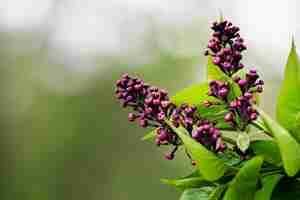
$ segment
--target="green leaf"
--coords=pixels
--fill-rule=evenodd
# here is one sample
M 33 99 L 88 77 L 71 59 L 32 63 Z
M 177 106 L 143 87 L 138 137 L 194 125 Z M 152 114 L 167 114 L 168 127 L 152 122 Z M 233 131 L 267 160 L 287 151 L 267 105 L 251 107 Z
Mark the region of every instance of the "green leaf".
M 154 139 L 157 134 L 157 129 L 155 129 L 153 130 L 142 137 L 143 142 L 144 141 Z
M 213 187 L 205 187 L 201 188 L 198 188 L 188 189 L 184 191 L 180 199 L 181 200 L 208 200 L 210 194 L 213 190 Z
M 231 79 L 229 80 L 228 81 L 230 88 L 230 90 L 228 95 L 227 98 L 231 101 L 242 95 L 242 92 L 238 84 L 233 81 Z
M 208 200 L 217 200 L 221 199 L 221 197 L 227 186 L 225 185 L 220 185 L 214 189 L 210 194 Z
M 172 185 L 178 188 L 184 189 L 195 188 L 199 188 L 205 186 L 213 186 L 213 183 L 204 179 L 203 177 L 199 176 L 197 177 L 192 177 L 177 179 L 161 179 L 161 182 L 165 184 Z
M 250 147 L 256 155 L 258 155 L 263 156 L 265 161 L 271 164 L 273 164 L 279 166 L 281 165 L 281 159 L 280 152 L 278 146 L 274 141 L 270 140 L 258 140 L 251 143 Z
M 261 166 L 263 162 L 263 158 L 259 156 L 257 156 L 246 162 L 245 164 L 240 170 L 230 183 L 224 197 L 224 200 L 253 200 L 254 198 L 255 193 L 258 180 L 258 177 Z
M 255 193 L 255 199 L 253 200 L 270 200 L 272 196 L 273 191 L 277 184 L 283 176 L 279 174 L 275 174 L 273 175 L 267 176 L 262 178 L 262 188 Z
M 280 151 L 281 157 L 285 171 L 286 172 L 288 176 L 292 176 L 296 175 L 300 168 L 300 147 L 296 140 L 290 135 L 288 131 L 270 117 L 260 109 L 261 108 L 256 107 L 260 115 L 266 126 L 274 137 L 278 145 Z
M 286 129 L 291 130 L 297 140 L 300 141 L 300 128 L 296 129 L 297 124 L 296 123 L 297 115 L 300 111 L 300 66 L 299 59 L 297 54 L 295 45 L 293 40 L 292 44 L 285 70 L 284 80 L 283 80 L 282 84 L 277 101 L 276 112 L 276 116 L 279 123 Z
M 275 189 L 273 191 L 272 198 L 270 199 L 275 200 L 296 200 L 300 199 L 300 182 L 297 180 L 285 179 L 283 178 L 277 185 Z
M 171 102 L 178 106 L 183 103 L 192 104 L 197 106 L 197 108 L 200 104 L 202 106 L 204 100 L 214 100 L 216 99 L 207 95 L 208 91 L 208 84 L 207 82 L 203 82 L 205 83 L 193 85 L 189 87 L 184 89 L 181 91 L 177 93 L 172 97 L 171 98 Z
M 245 152 L 248 148 L 250 144 L 250 139 L 248 134 L 244 132 L 242 132 L 238 134 L 237 141 L 237 145 L 239 149 L 243 152 Z
M 196 163 L 197 168 L 206 180 L 213 181 L 214 181 L 222 177 L 227 169 L 227 166 L 226 166 L 224 161 L 220 159 L 212 152 L 207 149 L 202 145 L 194 140 L 194 139 L 190 137 L 185 129 L 181 127 L 177 128 L 172 125 L 169 121 L 165 121 L 180 138 L 183 142 L 185 146 L 190 153 L 193 159 Z
M 211 186 L 215 185 L 211 182 L 204 179 L 198 171 L 196 171 L 191 174 L 187 176 L 181 178 L 175 179 L 161 179 L 161 182 L 165 184 L 172 185 L 176 187 L 181 189 L 198 188 L 206 186 Z

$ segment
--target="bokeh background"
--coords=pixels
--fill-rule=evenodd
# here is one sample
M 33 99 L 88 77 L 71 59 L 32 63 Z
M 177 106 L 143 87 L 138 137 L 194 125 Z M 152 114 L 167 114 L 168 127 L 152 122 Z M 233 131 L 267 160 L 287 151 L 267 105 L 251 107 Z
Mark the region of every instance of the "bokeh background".
M 249 67 L 254 66 L 258 68 L 267 85 L 261 101 L 263 107 L 272 115 L 275 105 L 275 101 L 293 34 L 297 44 L 300 44 L 300 30 L 299 15 L 296 11 L 300 6 L 299 1 L 269 0 L 229 1 L 205 0 L 20 0 L 0 0 L 0 174 L 0 199 L 7 200 L 129 200 L 178 199 L 180 192 L 160 183 L 159 178 L 170 178 L 184 175 L 192 169 L 185 157 L 180 154 L 175 161 L 164 161 L 163 156 L 164 149 L 158 149 L 152 142 L 143 142 L 139 139 L 148 131 L 127 122 L 127 114 L 113 97 L 114 82 L 122 73 L 126 72 L 143 77 L 146 81 L 169 90 L 171 94 L 193 83 L 201 82 L 205 77 L 206 58 L 202 55 L 210 33 L 209 24 L 222 13 L 225 17 L 241 27 L 241 32 L 248 45 L 248 50 L 245 54 L 245 62 Z

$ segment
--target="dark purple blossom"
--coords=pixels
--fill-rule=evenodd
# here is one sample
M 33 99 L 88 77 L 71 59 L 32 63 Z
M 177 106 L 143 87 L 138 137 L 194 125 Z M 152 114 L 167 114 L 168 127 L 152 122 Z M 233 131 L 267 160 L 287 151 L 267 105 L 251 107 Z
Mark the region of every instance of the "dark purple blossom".
M 213 63 L 219 67 L 223 72 L 229 76 L 232 76 L 236 72 L 245 66 L 240 62 L 242 58 L 242 51 L 246 50 L 246 45 L 244 44 L 244 40 L 240 37 L 239 32 L 239 27 L 233 26 L 231 22 L 225 21 L 220 22 L 214 22 L 210 28 L 214 31 L 212 37 L 209 41 L 207 47 L 208 48 L 205 53 L 205 55 L 211 55 Z
M 191 106 L 184 104 L 178 107 L 171 103 L 169 99 L 168 94 L 166 91 L 150 85 L 137 78 L 131 77 L 125 73 L 121 79 L 116 82 L 117 89 L 116 90 L 116 96 L 121 102 L 124 107 L 130 107 L 134 110 L 128 114 L 128 120 L 132 122 L 137 120 L 140 126 L 145 128 L 151 126 L 156 128 L 156 136 L 155 141 L 158 146 L 163 145 L 171 145 L 174 147 L 172 151 L 165 153 L 165 159 L 172 160 L 178 148 L 182 143 L 179 138 L 165 122 L 165 119 L 171 120 L 175 127 L 182 126 L 187 130 L 192 138 L 194 133 L 199 133 L 195 140 L 204 145 L 209 149 L 216 151 L 223 151 L 226 146 L 222 140 L 218 129 L 214 128 L 213 124 L 205 120 L 201 119 L 195 106 Z M 226 96 L 228 88 L 224 85 L 220 85 L 220 91 L 218 95 L 222 96 Z
M 195 106 L 189 106 L 186 104 L 182 104 L 181 106 L 174 111 L 171 117 L 171 119 L 174 125 L 177 126 L 181 125 L 182 126 L 187 130 L 191 137 L 192 137 L 197 141 L 208 148 L 209 149 L 213 151 L 223 151 L 226 147 L 225 143 L 222 140 L 221 135 L 219 129 L 215 128 L 213 124 L 207 120 L 203 119 L 197 114 Z
M 227 106 L 229 112 L 224 116 L 224 120 L 233 126 L 240 129 L 244 129 L 248 124 L 257 119 L 258 113 L 252 106 L 252 103 L 255 103 L 255 93 L 260 93 L 263 91 L 263 87 L 264 82 L 260 79 L 255 69 L 250 69 L 242 79 L 239 75 L 231 76 L 244 67 L 244 66 L 241 62 L 242 56 L 241 54 L 246 48 L 244 41 L 239 34 L 239 28 L 226 21 L 222 21 L 220 22 L 214 22 L 211 27 L 213 31 L 212 37 L 208 43 L 208 48 L 205 54 L 212 56 L 212 62 L 216 65 L 238 85 L 242 94 L 234 100 L 229 100 L 228 95 L 233 87 L 229 87 L 231 83 L 214 80 L 209 83 L 209 90 L 208 95 L 216 98 L 224 102 Z M 203 103 L 207 107 L 214 105 L 214 103 L 212 102 L 207 101 Z

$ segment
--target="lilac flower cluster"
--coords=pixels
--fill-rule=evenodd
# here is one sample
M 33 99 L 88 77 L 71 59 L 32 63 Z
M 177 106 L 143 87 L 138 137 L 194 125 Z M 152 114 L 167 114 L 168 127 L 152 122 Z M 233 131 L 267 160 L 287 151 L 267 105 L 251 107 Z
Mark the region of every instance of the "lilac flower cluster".
M 186 104 L 182 104 L 181 106 L 174 111 L 171 117 L 172 121 L 175 126 L 179 126 L 180 125 L 184 127 L 194 139 L 211 150 L 216 152 L 219 151 L 223 151 L 226 147 L 226 146 L 221 137 L 219 129 L 215 128 L 214 125 L 207 120 L 203 119 L 199 117 L 196 111 L 196 107 L 194 106 L 189 106 Z
M 263 87 L 262 87 L 264 83 L 263 80 L 259 79 L 259 77 L 255 69 L 251 69 L 246 75 L 246 79 L 242 79 L 238 76 L 234 77 L 233 79 L 239 86 L 242 92 L 242 95 L 229 103 L 229 107 L 231 112 L 225 115 L 224 120 L 234 125 L 237 125 L 237 121 L 234 119 L 238 116 L 234 116 L 234 113 L 237 113 L 240 118 L 242 130 L 248 124 L 252 121 L 256 120 L 258 115 L 258 113 L 251 105 L 251 103 L 255 103 L 255 98 L 254 94 L 256 93 L 260 93 L 263 91 Z
M 226 100 L 228 94 L 230 89 L 229 86 L 229 85 L 226 81 L 225 83 L 217 80 L 212 80 L 214 81 L 210 81 L 209 85 L 210 89 L 208 94 L 209 96 L 213 96 L 219 98 L 223 100 Z
M 219 67 L 224 73 L 231 77 L 234 73 L 243 68 L 244 66 L 240 61 L 242 58 L 242 54 L 241 56 L 242 51 L 246 50 L 246 45 L 244 44 L 244 40 L 240 37 L 239 33 L 239 27 L 233 26 L 231 22 L 225 21 L 219 22 L 214 22 L 210 28 L 214 31 L 212 39 L 209 40 L 207 47 L 208 48 L 205 53 L 207 55 L 211 55 L 213 58 L 213 63 Z
M 171 104 L 168 97 L 168 93 L 164 90 L 160 89 L 156 87 L 150 86 L 139 79 L 130 77 L 128 74 L 124 74 L 121 79 L 116 82 L 117 89 L 116 90 L 116 96 L 122 103 L 124 107 L 132 107 L 135 113 L 130 112 L 128 115 L 128 121 L 134 121 L 138 119 L 140 127 L 144 127 L 152 126 L 156 127 L 160 126 L 160 124 L 168 114 L 169 110 L 172 110 L 175 106 Z
M 185 103 L 178 107 L 171 103 L 168 96 L 168 93 L 164 90 L 149 85 L 137 78 L 131 77 L 127 74 L 124 74 L 121 79 L 116 82 L 116 86 L 117 88 L 115 92 L 116 96 L 122 103 L 123 107 L 130 107 L 135 111 L 128 114 L 128 120 L 132 122 L 138 120 L 141 127 L 147 127 L 151 126 L 156 128 L 156 136 L 155 141 L 158 146 L 163 145 L 172 145 L 173 147 L 172 151 L 166 153 L 165 158 L 169 160 L 173 159 L 178 147 L 182 143 L 179 138 L 165 122 L 165 119 L 171 120 L 175 127 L 182 126 L 188 131 L 190 135 L 200 143 L 204 145 L 208 148 L 215 151 L 222 151 L 226 148 L 220 136 L 219 130 L 206 120 L 200 119 L 195 106 L 189 106 Z
M 250 69 L 243 79 L 237 75 L 233 77 L 231 76 L 245 66 L 240 62 L 242 58 L 241 53 L 246 47 L 243 40 L 238 33 L 239 28 L 226 21 L 222 21 L 220 22 L 213 22 L 212 28 L 214 32 L 211 40 L 209 40 L 207 54 L 211 55 L 213 59 L 213 63 L 216 65 L 238 85 L 242 93 L 242 95 L 231 101 L 228 97 L 231 88 L 229 82 L 225 82 L 214 80 L 209 83 L 209 90 L 208 95 L 213 96 L 222 101 L 227 105 L 229 112 L 224 116 L 224 120 L 233 126 L 243 130 L 252 121 L 257 119 L 258 113 L 250 104 L 255 103 L 255 93 L 260 93 L 263 91 L 263 87 L 264 82 L 260 79 L 255 69 Z M 206 101 L 204 105 L 209 106 L 214 104 Z

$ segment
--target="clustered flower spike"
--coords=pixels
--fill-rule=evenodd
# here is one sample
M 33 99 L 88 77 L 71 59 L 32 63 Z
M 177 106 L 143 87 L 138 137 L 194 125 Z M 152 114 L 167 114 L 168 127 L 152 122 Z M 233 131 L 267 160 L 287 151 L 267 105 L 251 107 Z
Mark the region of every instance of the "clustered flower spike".
M 189 106 L 186 104 L 182 104 L 181 106 L 174 111 L 171 117 L 174 126 L 178 127 L 179 125 L 183 126 L 194 139 L 211 150 L 216 152 L 219 151 L 224 151 L 226 147 L 226 146 L 221 137 L 219 129 L 215 128 L 213 124 L 207 120 L 200 117 L 198 115 L 196 111 L 196 107 L 194 106 Z
M 156 127 L 156 136 L 155 141 L 158 146 L 163 145 L 172 145 L 173 147 L 172 151 L 165 153 L 165 159 L 172 160 L 178 148 L 182 143 L 179 138 L 165 122 L 165 118 L 171 121 L 175 127 L 182 126 L 187 130 L 191 137 L 195 138 L 200 143 L 204 145 L 208 148 L 215 151 L 223 151 L 226 146 L 222 140 L 218 129 L 212 124 L 206 120 L 201 119 L 196 112 L 196 107 L 183 104 L 181 106 L 177 107 L 169 101 L 168 93 L 164 90 L 158 88 L 145 83 L 140 79 L 131 77 L 127 74 L 124 74 L 121 79 L 116 82 L 116 86 L 117 88 L 115 92 L 116 96 L 121 102 L 124 107 L 131 107 L 135 111 L 128 114 L 128 120 L 132 122 L 138 120 L 140 126 L 144 128 L 149 127 Z
M 204 54 L 212 56 L 213 63 L 219 67 L 227 76 L 232 77 L 233 81 L 239 86 L 242 95 L 233 100 L 228 99 L 228 95 L 231 88 L 229 82 L 225 82 L 214 80 L 209 83 L 209 90 L 208 95 L 213 96 L 221 100 L 227 105 L 229 112 L 224 116 L 224 120 L 233 126 L 243 130 L 248 124 L 257 119 L 258 113 L 250 104 L 255 103 L 255 93 L 260 93 L 263 91 L 263 87 L 264 82 L 259 77 L 256 70 L 252 68 L 242 79 L 239 75 L 232 76 L 245 66 L 240 62 L 242 58 L 241 52 L 247 49 L 243 40 L 239 34 L 239 28 L 231 24 L 233 23 L 226 21 L 222 21 L 220 22 L 214 22 L 211 27 L 213 31 L 212 39 L 209 39 L 208 48 Z M 214 104 L 211 102 L 207 101 L 203 104 L 208 107 Z
M 244 44 L 244 40 L 240 37 L 239 32 L 240 29 L 237 27 L 232 25 L 232 23 L 227 21 L 222 21 L 220 22 L 214 22 L 211 27 L 214 32 L 211 39 L 209 41 L 207 47 L 208 48 L 205 52 L 205 55 L 211 55 L 213 58 L 213 63 L 219 67 L 223 72 L 229 76 L 231 76 L 236 72 L 245 66 L 240 62 L 242 58 L 241 53 L 248 47 Z

